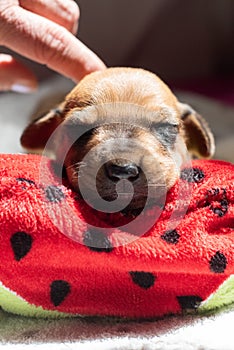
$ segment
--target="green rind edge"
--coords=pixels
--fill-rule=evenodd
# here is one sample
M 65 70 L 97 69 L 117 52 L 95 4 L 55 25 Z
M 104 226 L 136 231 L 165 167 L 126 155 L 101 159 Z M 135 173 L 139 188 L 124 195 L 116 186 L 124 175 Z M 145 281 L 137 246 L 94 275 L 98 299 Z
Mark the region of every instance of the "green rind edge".
M 30 304 L 25 300 L 22 298 L 18 296 L 13 292 L 6 288 L 2 285 L 0 285 L 0 305 L 3 310 L 7 312 L 24 316 L 42 318 L 63 318 L 75 316 L 75 315 L 70 314 L 61 312 L 54 310 L 46 310 L 41 307 L 42 306 L 37 306 Z
M 205 313 L 216 309 L 233 303 L 234 301 L 234 275 L 231 275 L 223 282 L 217 290 L 217 291 L 212 294 L 204 301 L 201 304 L 198 308 L 198 312 L 201 313 Z

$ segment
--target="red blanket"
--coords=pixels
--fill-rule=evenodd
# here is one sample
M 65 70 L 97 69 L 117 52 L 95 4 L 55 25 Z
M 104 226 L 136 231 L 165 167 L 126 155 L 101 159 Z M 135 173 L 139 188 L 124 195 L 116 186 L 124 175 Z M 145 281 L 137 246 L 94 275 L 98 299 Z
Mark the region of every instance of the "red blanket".
M 234 184 L 234 164 L 218 161 L 192 161 L 192 168 L 184 168 L 181 173 L 181 178 L 168 194 L 165 204 L 159 213 L 159 208 L 153 208 L 141 215 L 141 221 L 135 226 L 128 225 L 130 219 L 115 214 L 107 215 L 90 208 L 67 186 L 57 176 L 53 161 L 34 155 L 2 155 L 0 161 L 0 245 L 1 249 L 0 262 L 0 283 L 8 290 L 15 293 L 29 304 L 48 310 L 55 310 L 71 314 L 117 316 L 135 318 L 144 318 L 160 316 L 170 313 L 179 313 L 185 309 L 195 309 L 213 293 L 234 271 Z M 142 235 L 134 233 L 133 228 L 148 222 L 152 224 Z M 127 227 L 125 233 L 123 225 Z

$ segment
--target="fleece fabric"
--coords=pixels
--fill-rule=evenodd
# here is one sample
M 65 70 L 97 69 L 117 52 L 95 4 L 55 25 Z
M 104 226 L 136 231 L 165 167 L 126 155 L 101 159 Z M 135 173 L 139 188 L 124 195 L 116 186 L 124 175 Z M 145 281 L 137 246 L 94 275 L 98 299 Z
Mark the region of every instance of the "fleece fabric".
M 167 195 L 165 203 L 160 206 L 152 208 L 139 215 L 140 221 L 133 217 L 97 212 L 86 204 L 68 185 L 53 160 L 35 155 L 21 155 L 1 155 L 0 166 L 0 304 L 4 310 L 24 315 L 43 317 L 60 317 L 82 315 L 114 316 L 129 318 L 153 318 L 169 314 L 177 314 L 187 310 L 203 310 L 212 309 L 234 301 L 233 285 L 234 263 L 233 249 L 234 245 L 234 164 L 218 161 L 193 161 L 189 166 L 182 169 L 180 179 Z M 150 221 L 150 226 L 144 233 L 143 225 Z

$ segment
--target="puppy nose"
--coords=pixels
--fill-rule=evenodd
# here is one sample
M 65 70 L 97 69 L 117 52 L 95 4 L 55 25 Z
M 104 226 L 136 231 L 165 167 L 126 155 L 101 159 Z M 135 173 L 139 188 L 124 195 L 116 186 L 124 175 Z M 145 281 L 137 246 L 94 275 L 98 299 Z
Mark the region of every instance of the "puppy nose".
M 127 179 L 132 182 L 136 180 L 139 176 L 140 169 L 139 168 L 136 164 L 132 163 L 130 163 L 122 165 L 118 165 L 112 162 L 107 162 L 105 165 L 105 167 L 107 175 L 111 180 L 116 181 L 123 179 Z

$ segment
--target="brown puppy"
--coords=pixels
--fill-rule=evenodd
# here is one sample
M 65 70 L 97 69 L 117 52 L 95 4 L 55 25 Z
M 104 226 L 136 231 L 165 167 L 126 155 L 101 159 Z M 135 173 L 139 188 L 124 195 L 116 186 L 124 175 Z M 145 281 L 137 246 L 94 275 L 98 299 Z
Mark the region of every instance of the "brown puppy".
M 126 68 L 110 68 L 104 71 L 92 73 L 84 78 L 66 97 L 56 110 L 53 110 L 27 127 L 22 135 L 21 140 L 22 146 L 31 151 L 42 150 L 46 146 L 48 150 L 53 152 L 57 162 L 65 166 L 70 183 L 77 192 L 82 188 L 90 202 L 95 202 L 99 196 L 107 201 L 116 200 L 118 191 L 123 194 L 133 190 L 133 197 L 127 207 L 129 211 L 143 208 L 147 198 L 154 200 L 161 197 L 162 188 L 170 189 L 178 178 L 180 173 L 180 167 L 187 158 L 187 149 L 193 156 L 208 158 L 214 154 L 214 140 L 208 126 L 202 117 L 195 112 L 192 108 L 179 102 L 167 86 L 155 75 L 142 69 Z M 117 192 L 116 186 L 123 180 Z

